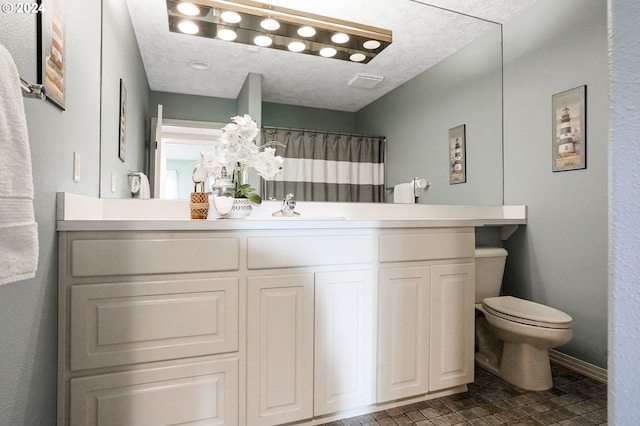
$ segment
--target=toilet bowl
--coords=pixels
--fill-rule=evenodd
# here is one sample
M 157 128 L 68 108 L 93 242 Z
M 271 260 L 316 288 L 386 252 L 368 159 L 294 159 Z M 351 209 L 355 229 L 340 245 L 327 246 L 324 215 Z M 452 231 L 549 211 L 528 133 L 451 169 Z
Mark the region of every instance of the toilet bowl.
M 523 389 L 539 391 L 549 389 L 553 386 L 548 353 L 548 349 L 560 346 L 568 342 L 572 337 L 572 318 L 564 312 L 548 306 L 510 296 L 498 296 L 500 289 L 507 252 L 503 249 L 476 249 L 476 337 L 477 349 L 475 358 L 477 364 L 501 377 L 508 382 Z

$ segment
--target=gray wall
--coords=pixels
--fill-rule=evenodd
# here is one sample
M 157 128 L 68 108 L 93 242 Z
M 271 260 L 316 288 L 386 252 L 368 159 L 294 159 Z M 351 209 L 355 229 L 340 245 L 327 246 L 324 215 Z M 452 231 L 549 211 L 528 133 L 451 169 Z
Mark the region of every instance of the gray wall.
M 149 86 L 126 4 L 124 0 L 103 0 L 103 9 L 102 70 L 101 155 L 101 180 L 100 195 L 104 198 L 131 198 L 127 174 L 128 171 L 140 171 L 148 173 L 147 157 L 149 134 Z M 125 147 L 126 145 L 125 162 L 121 161 L 119 157 L 120 89 L 121 78 L 125 86 L 127 95 L 126 104 Z M 115 178 L 115 191 L 112 191 L 111 182 L 112 174 Z
M 610 126 L 610 182 L 609 193 L 610 215 L 609 221 L 610 261 L 610 281 L 609 370 L 609 425 L 640 424 L 640 409 L 638 405 L 640 398 L 640 370 L 638 366 L 638 354 L 640 350 L 640 342 L 637 326 L 640 322 L 640 258 L 640 222 L 637 215 L 640 210 L 640 181 L 637 174 L 628 171 L 636 170 L 640 161 L 640 145 L 637 140 L 640 133 L 640 86 L 638 82 L 638 71 L 640 67 L 640 29 L 640 3 L 635 1 L 609 0 L 609 47 L 611 91 Z
M 25 109 L 28 126 L 32 159 L 35 196 L 35 214 L 39 229 L 39 264 L 35 278 L 0 286 L 0 426 L 30 425 L 47 426 L 56 423 L 57 322 L 57 241 L 55 217 L 55 195 L 59 190 L 98 197 L 99 180 L 100 94 L 100 1 L 66 0 L 65 5 L 65 61 L 66 111 L 62 111 L 52 104 L 34 99 L 25 99 Z M 8 45 L 14 30 L 4 24 L 10 20 L 19 19 L 16 15 L 2 15 L 0 19 L 0 42 Z M 74 150 L 81 155 L 81 174 L 79 183 L 73 183 L 72 159 Z M 35 15 L 20 31 L 21 38 L 31 37 L 35 32 Z M 35 75 L 34 69 L 19 69 L 21 75 Z M 30 44 L 35 59 L 35 36 Z
M 415 176 L 425 177 L 432 185 L 420 198 L 420 203 L 437 204 L 502 204 L 502 150 L 501 43 L 500 27 L 496 28 L 428 70 L 356 113 L 357 129 L 366 133 L 387 136 L 387 186 L 411 180 Z M 448 129 L 466 124 L 466 138 L 467 182 L 453 185 L 449 184 L 449 144 Z
M 601 367 L 607 367 L 607 134 L 608 120 L 607 13 L 605 0 L 542 0 L 521 16 L 504 25 L 504 42 L 505 204 L 526 204 L 528 208 L 528 224 L 513 235 L 504 245 L 509 252 L 503 292 L 553 306 L 566 312 L 574 318 L 574 336 L 572 341 L 558 350 Z M 587 84 L 587 169 L 553 173 L 551 169 L 551 96 L 556 93 Z
M 355 133 L 355 113 L 349 112 L 297 106 L 263 102 L 262 125 L 290 128 L 331 131 L 336 132 Z
M 163 105 L 163 117 L 169 119 L 173 119 L 216 122 L 225 123 L 229 122 L 231 118 L 237 114 L 237 101 L 234 99 L 228 99 L 163 92 L 151 91 L 149 99 L 150 110 L 152 117 L 157 117 L 157 105 Z

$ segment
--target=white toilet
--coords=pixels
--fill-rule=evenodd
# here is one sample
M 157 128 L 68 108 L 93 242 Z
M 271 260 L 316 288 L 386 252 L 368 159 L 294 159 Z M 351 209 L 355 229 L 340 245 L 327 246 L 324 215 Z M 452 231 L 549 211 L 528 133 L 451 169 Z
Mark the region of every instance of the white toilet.
M 553 387 L 548 350 L 566 344 L 572 337 L 572 318 L 564 312 L 544 305 L 510 296 L 499 296 L 502 282 L 507 251 L 501 248 L 477 248 L 475 253 L 476 271 L 476 341 L 477 345 L 475 357 L 477 364 L 501 377 L 508 382 L 522 389 L 538 391 L 546 390 Z

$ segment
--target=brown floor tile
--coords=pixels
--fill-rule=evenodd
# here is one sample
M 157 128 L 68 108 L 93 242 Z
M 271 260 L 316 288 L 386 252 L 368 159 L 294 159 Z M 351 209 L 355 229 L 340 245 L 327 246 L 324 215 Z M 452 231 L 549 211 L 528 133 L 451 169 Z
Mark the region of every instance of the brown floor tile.
M 538 392 L 531 392 L 518 389 L 485 370 L 476 368 L 475 382 L 468 386 L 469 392 L 444 397 L 329 423 L 322 426 L 441 426 L 460 425 L 483 426 L 568 426 L 607 425 L 607 385 L 585 377 L 568 369 L 552 364 L 554 387 L 548 391 Z

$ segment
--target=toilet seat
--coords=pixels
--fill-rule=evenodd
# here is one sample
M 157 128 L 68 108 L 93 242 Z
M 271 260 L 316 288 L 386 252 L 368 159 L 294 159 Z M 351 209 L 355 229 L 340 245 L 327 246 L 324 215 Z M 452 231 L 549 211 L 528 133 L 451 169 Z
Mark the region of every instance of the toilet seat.
M 507 320 L 538 327 L 558 329 L 566 329 L 572 327 L 572 318 L 565 313 L 559 310 L 548 306 L 533 302 L 510 296 L 489 297 L 483 300 L 482 306 L 488 313 Z

